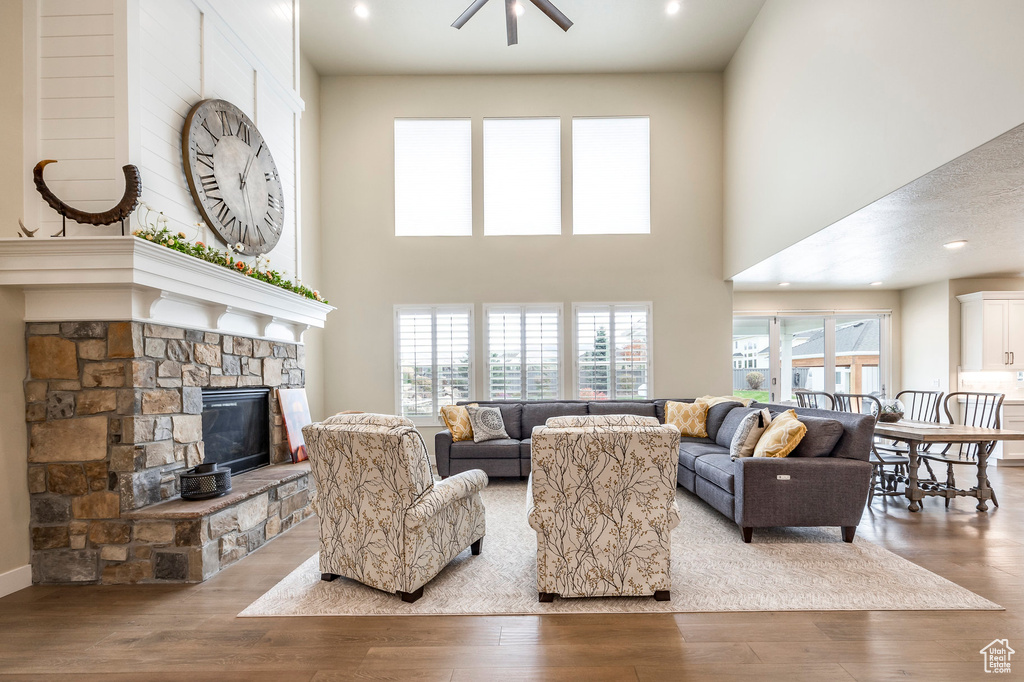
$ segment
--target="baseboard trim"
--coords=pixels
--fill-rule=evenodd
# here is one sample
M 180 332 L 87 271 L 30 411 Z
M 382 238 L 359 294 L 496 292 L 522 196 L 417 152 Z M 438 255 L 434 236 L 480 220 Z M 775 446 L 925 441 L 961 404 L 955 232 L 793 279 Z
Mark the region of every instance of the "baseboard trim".
M 1024 458 L 1011 458 L 1003 459 L 1001 458 L 996 460 L 997 466 L 1002 467 L 1019 467 L 1024 466 Z
M 0 598 L 4 597 L 32 585 L 32 574 L 31 565 L 25 565 L 0 574 Z

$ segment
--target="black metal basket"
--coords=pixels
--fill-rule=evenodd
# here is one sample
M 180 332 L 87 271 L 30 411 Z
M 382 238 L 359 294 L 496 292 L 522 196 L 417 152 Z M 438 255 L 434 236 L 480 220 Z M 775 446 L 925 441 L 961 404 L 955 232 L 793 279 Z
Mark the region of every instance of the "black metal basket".
M 217 464 L 201 464 L 192 469 L 188 470 L 180 475 L 180 482 L 181 498 L 187 500 L 200 500 L 209 499 L 225 495 L 231 491 L 231 471 L 229 467 L 219 468 Z

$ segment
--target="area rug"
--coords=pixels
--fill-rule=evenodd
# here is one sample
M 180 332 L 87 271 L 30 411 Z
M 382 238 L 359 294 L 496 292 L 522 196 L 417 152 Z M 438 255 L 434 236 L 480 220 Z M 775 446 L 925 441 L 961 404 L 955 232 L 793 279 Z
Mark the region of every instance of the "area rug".
M 841 542 L 839 528 L 769 529 L 755 531 L 752 544 L 743 544 L 737 526 L 690 493 L 681 489 L 677 496 L 683 522 L 672 532 L 672 600 L 660 603 L 651 598 L 617 598 L 557 599 L 551 603 L 538 603 L 536 585 L 536 536 L 525 518 L 526 485 L 520 482 L 492 481 L 483 494 L 488 528 L 481 555 L 473 557 L 467 549 L 426 586 L 423 597 L 411 605 L 396 597 L 343 578 L 328 583 L 320 580 L 318 555 L 314 555 L 238 615 L 244 617 L 390 615 L 470 615 L 499 614 L 699 612 L 817 610 L 996 610 L 1002 607 L 876 545 L 858 538 L 853 544 Z

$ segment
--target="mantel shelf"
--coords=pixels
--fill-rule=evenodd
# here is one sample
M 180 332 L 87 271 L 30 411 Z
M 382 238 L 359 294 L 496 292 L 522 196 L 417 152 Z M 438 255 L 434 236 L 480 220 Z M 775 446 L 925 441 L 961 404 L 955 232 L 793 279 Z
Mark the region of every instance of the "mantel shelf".
M 25 320 L 34 322 L 112 320 L 132 320 L 300 343 L 305 329 L 323 326 L 333 307 L 156 244 L 130 236 L 107 237 L 72 237 L 48 239 L 0 239 L 0 286 L 20 287 L 25 293 Z

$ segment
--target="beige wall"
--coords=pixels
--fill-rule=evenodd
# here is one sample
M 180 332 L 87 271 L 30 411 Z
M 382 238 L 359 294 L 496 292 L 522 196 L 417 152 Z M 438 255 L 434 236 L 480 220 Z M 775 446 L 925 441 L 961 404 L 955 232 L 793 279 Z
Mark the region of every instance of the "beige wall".
M 945 280 L 904 290 L 900 294 L 902 314 L 903 361 L 902 386 L 909 390 L 941 390 L 948 393 L 951 384 L 949 367 L 950 357 L 950 340 L 952 324 L 950 318 L 950 297 L 949 282 Z M 960 325 L 957 321 L 957 334 Z
M 682 75 L 440 77 L 326 77 L 322 79 L 322 210 L 327 222 L 323 237 L 323 291 L 340 309 L 329 317 L 325 343 L 325 406 L 329 412 L 345 409 L 391 412 L 395 411 L 393 309 L 396 304 L 475 303 L 477 397 L 483 393 L 481 303 L 561 302 L 568 321 L 572 302 L 653 301 L 654 393 L 658 395 L 694 395 L 729 390 L 731 287 L 721 272 L 722 134 L 721 76 L 716 74 Z M 575 115 L 651 115 L 652 234 L 637 236 L 571 236 L 571 117 Z M 395 117 L 472 117 L 474 141 L 474 237 L 394 238 L 393 121 Z M 562 116 L 563 235 L 535 237 L 484 237 L 482 233 L 482 117 Z M 567 350 L 571 348 L 568 323 L 564 337 Z
M 900 390 L 902 373 L 902 313 L 900 291 L 871 289 L 870 290 L 818 291 L 736 291 L 733 295 L 733 311 L 738 312 L 759 312 L 774 313 L 820 311 L 891 311 L 890 389 L 888 394 L 893 395 Z
M 300 66 L 300 94 L 306 106 L 300 122 L 301 190 L 301 279 L 305 285 L 315 289 L 322 289 L 321 266 L 320 145 L 320 76 L 306 57 L 302 55 Z M 306 391 L 312 417 L 316 421 L 324 418 L 323 330 L 311 329 L 304 334 L 306 353 Z
M 730 277 L 1024 121 L 1024 89 L 1019 86 L 1024 68 L 1024 43 L 1019 36 L 1024 20 L 1024 4 L 1018 0 L 899 0 L 768 0 L 725 72 L 726 146 L 725 271 Z
M 27 487 L 27 451 L 23 385 L 26 372 L 23 317 L 24 305 L 22 292 L 0 288 L 0 354 L 5 360 L 0 366 L 0 452 L 0 575 L 29 563 L 29 497 Z M 5 160 L 0 166 L 0 227 L 4 237 L 12 237 L 17 230 L 17 220 L 22 217 L 23 193 L 22 100 L 22 10 L 20 2 L 2 2 L 0 6 L 0 90 L 4 95 L 0 100 L 0 159 Z

